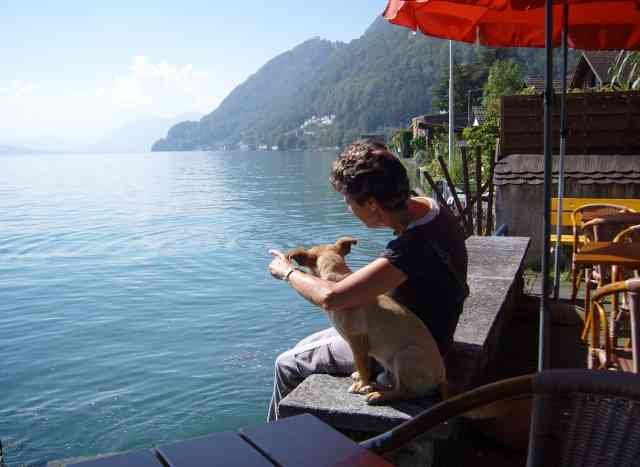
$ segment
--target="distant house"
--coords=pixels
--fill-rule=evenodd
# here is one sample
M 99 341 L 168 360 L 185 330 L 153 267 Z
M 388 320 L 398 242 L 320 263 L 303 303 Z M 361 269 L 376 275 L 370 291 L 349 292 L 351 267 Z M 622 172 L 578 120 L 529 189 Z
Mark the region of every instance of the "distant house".
M 580 58 L 573 71 L 567 75 L 567 88 L 587 90 L 596 88 L 611 83 L 611 75 L 610 70 L 614 63 L 619 52 L 617 51 L 582 51 Z M 539 93 L 543 93 L 545 88 L 544 78 L 538 77 L 525 77 L 525 86 L 532 87 Z M 562 88 L 561 80 L 553 80 L 553 88 L 556 93 L 560 93 Z
M 588 90 L 611 83 L 611 75 L 610 71 L 619 53 L 618 51 L 582 51 L 582 54 L 577 64 L 570 82 L 570 88 Z
M 426 137 L 429 141 L 437 131 L 447 131 L 449 121 L 448 112 L 423 115 L 412 118 L 410 130 L 412 131 L 413 138 L 420 137 Z M 467 112 L 454 114 L 454 127 L 455 133 L 461 133 L 468 123 L 468 119 Z
M 472 106 L 472 113 L 468 122 L 468 126 L 476 126 L 483 123 L 486 118 L 487 112 L 485 106 Z

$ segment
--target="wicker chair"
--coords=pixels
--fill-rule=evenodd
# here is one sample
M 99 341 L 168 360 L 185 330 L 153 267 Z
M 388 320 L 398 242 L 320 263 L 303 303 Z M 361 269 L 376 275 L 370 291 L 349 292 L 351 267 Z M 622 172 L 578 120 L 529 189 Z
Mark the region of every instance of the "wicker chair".
M 613 241 L 627 243 L 636 242 L 640 242 L 640 225 L 633 225 L 618 233 Z M 611 282 L 615 282 L 632 278 L 636 278 L 640 277 L 640 270 L 627 268 L 618 266 L 613 266 L 611 272 Z M 618 317 L 624 311 L 628 312 L 628 305 L 626 302 L 626 295 L 622 295 L 622 303 L 620 303 L 618 294 L 614 294 L 613 299 L 614 311 Z
M 584 238 L 585 244 L 594 241 L 611 241 L 617 232 L 612 231 L 609 227 L 604 226 L 601 219 L 595 219 L 588 222 L 583 222 L 583 218 L 588 215 L 599 214 L 605 214 L 631 212 L 636 212 L 633 209 L 620 205 L 601 203 L 603 204 L 589 204 L 581 206 L 572 211 L 571 215 L 573 235 L 572 257 L 580 250 L 581 246 L 580 238 Z M 572 261 L 571 269 L 572 275 L 572 291 L 571 300 L 575 301 L 579 290 L 582 276 L 582 269 L 578 269 Z M 588 281 L 593 278 L 585 277 L 585 284 L 588 285 Z
M 574 222 L 578 222 L 586 244 L 593 242 L 612 242 L 625 226 L 614 220 L 610 220 L 605 217 L 599 217 L 583 222 L 581 218 L 574 217 Z M 595 265 L 584 269 L 585 296 L 584 301 L 584 309 L 586 313 L 585 324 L 582 333 L 582 340 L 586 342 L 591 328 L 593 318 L 590 305 L 591 295 L 594 290 L 612 281 L 611 269 Z M 602 215 L 611 213 L 630 212 L 636 212 L 623 206 L 609 205 L 586 205 L 575 210 L 574 213 L 578 212 Z M 576 266 L 572 261 L 572 271 L 574 287 L 572 293 L 572 300 L 575 300 L 580 283 L 576 284 L 576 278 L 580 281 L 580 273 L 576 274 Z M 577 246 L 574 235 L 574 245 L 577 252 L 581 246 Z M 578 232 L 577 228 L 574 232 Z
M 589 345 L 588 362 L 589 368 L 611 368 L 638 373 L 640 364 L 640 344 L 638 340 L 640 336 L 640 278 L 634 278 L 624 281 L 614 282 L 596 290 L 591 301 L 591 309 L 592 321 Z M 631 334 L 631 344 L 630 348 L 618 346 L 619 324 L 622 316 L 628 316 Z M 622 294 L 624 298 L 622 306 L 618 306 L 618 300 L 613 300 L 608 312 L 604 301 L 609 297 L 615 298 Z M 604 342 L 600 344 L 600 337 Z
M 590 370 L 548 370 L 536 374 L 513 378 L 486 385 L 441 402 L 412 419 L 385 433 L 360 443 L 365 447 L 379 454 L 385 454 L 401 446 L 445 421 L 494 402 L 533 395 L 533 405 L 527 461 L 527 467 L 548 466 L 618 467 L 637 466 L 640 460 L 640 376 L 630 373 Z
M 635 242 L 640 242 L 640 225 L 633 225 L 621 231 L 614 237 L 613 242 L 622 242 L 626 243 Z M 613 282 L 634 277 L 640 277 L 640 271 L 636 270 L 626 270 L 613 265 L 612 270 L 612 280 Z

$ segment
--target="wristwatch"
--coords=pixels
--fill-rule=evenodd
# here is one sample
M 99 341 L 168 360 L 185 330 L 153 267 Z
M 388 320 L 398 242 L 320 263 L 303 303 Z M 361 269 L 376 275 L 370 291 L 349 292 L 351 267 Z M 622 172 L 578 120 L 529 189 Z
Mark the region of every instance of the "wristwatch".
M 289 282 L 289 278 L 292 273 L 298 269 L 291 267 L 283 277 L 283 279 L 285 282 Z

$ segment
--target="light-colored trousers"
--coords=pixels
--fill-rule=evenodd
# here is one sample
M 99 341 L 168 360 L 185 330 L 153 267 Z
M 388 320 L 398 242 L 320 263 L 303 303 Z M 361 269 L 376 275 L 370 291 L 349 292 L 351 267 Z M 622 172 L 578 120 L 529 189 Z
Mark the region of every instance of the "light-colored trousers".
M 304 379 L 313 374 L 321 373 L 341 375 L 350 375 L 355 369 L 353 355 L 348 344 L 337 332 L 333 327 L 315 333 L 307 337 L 298 343 L 291 349 L 279 355 L 275 362 L 274 387 L 267 420 L 271 421 L 279 418 L 278 405 L 282 399 L 300 384 Z

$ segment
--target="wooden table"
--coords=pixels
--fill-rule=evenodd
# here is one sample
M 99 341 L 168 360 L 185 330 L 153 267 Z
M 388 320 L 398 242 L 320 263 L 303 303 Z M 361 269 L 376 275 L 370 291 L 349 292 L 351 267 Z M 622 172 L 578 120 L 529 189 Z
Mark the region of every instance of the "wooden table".
M 640 243 L 632 243 L 620 242 L 616 243 L 608 242 L 592 242 L 584 245 L 574 256 L 573 260 L 576 266 L 585 267 L 596 265 L 612 266 L 616 265 L 634 268 L 640 268 Z
M 305 414 L 243 429 L 238 432 L 223 432 L 159 447 L 100 458 L 73 464 L 74 467 L 123 467 L 128 466 L 153 467 L 302 467 L 393 467 L 385 459 L 374 454 L 311 415 Z

